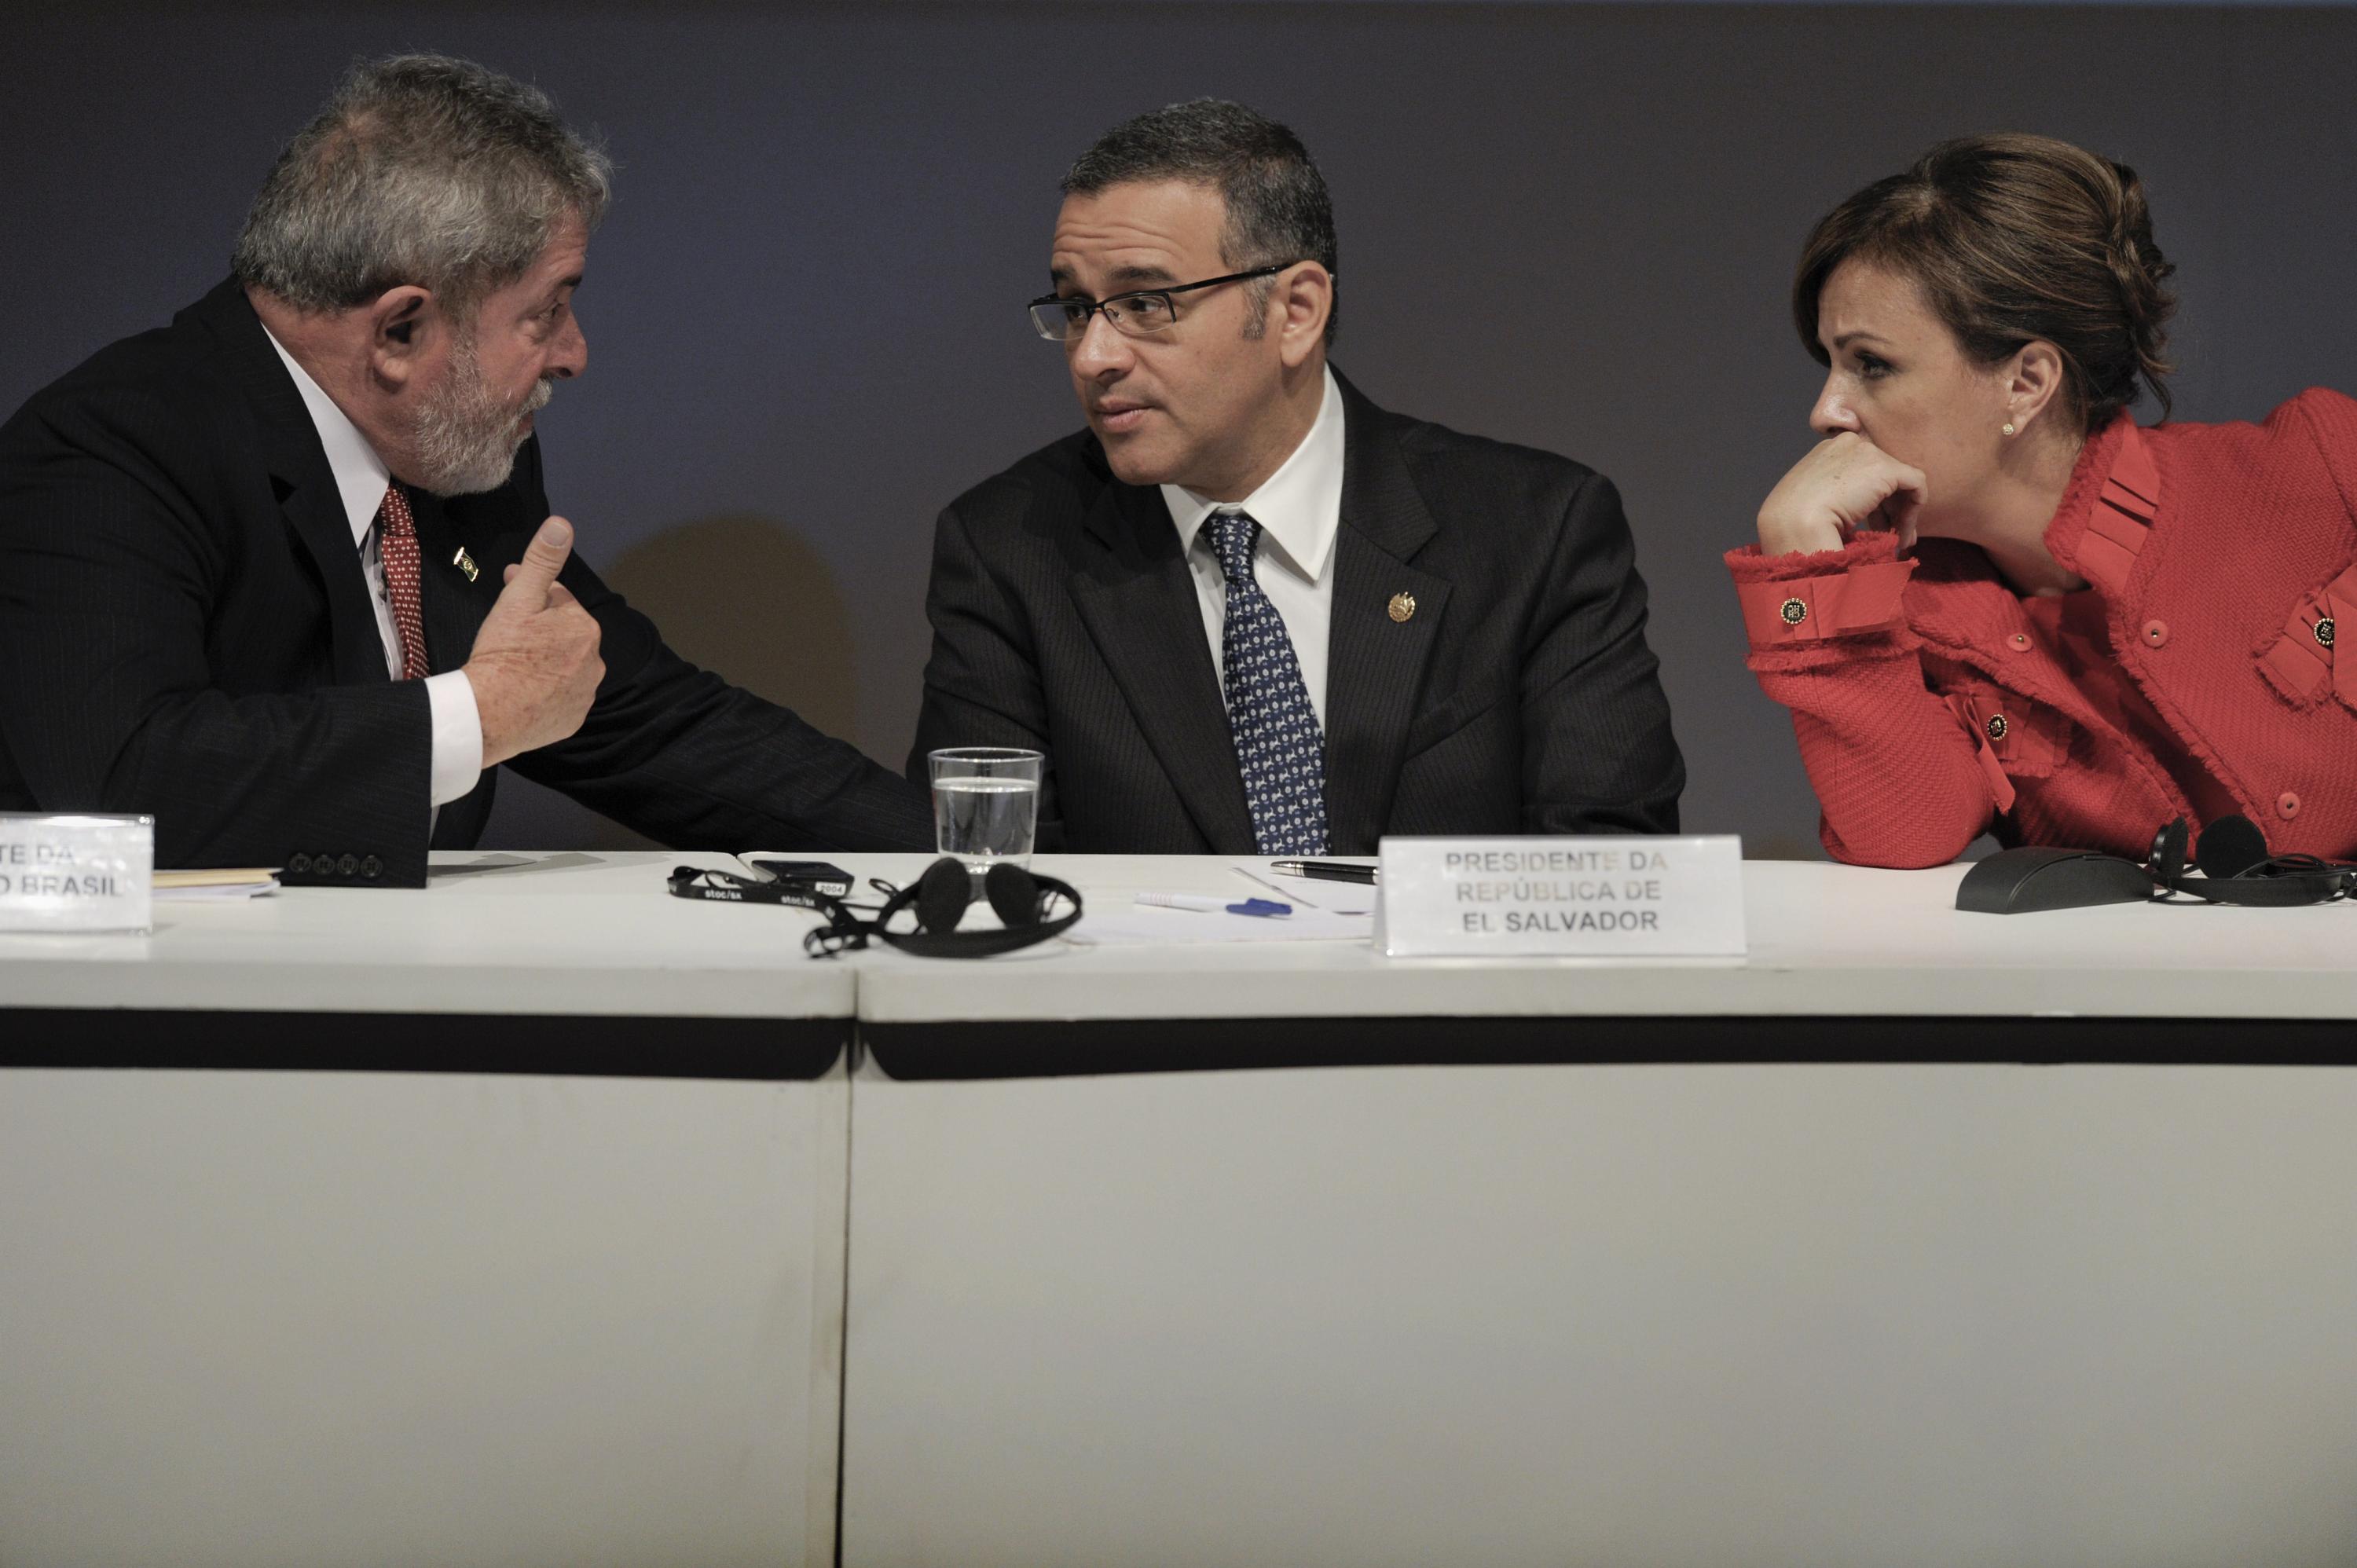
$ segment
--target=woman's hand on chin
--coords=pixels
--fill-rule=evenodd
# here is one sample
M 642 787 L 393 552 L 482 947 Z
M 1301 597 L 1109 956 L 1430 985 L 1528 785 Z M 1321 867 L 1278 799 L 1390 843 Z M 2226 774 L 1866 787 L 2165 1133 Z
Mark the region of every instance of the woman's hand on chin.
M 1763 503 L 1757 521 L 1763 553 L 1771 555 L 1842 549 L 1845 528 L 1895 530 L 1901 549 L 1914 543 L 1916 521 L 1926 498 L 1923 473 L 1892 457 L 1859 434 L 1845 430 L 1816 445 L 1784 476 Z

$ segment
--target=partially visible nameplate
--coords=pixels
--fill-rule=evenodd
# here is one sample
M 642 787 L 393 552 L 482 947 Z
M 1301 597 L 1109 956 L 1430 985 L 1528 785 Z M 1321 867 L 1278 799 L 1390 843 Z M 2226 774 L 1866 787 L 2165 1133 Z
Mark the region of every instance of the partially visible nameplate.
M 1386 838 L 1380 843 L 1379 945 L 1388 956 L 1489 955 L 1665 956 L 1741 956 L 1747 950 L 1739 838 L 1729 835 L 1678 837 Z
M 145 931 L 151 927 L 154 818 L 143 815 L 0 813 L 0 931 Z

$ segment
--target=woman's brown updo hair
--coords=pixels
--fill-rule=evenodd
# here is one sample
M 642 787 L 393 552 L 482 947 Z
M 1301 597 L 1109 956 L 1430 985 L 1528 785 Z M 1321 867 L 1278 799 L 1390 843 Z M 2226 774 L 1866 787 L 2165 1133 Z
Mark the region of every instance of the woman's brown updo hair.
M 2164 283 L 2175 271 L 2155 242 L 2141 183 L 2132 169 L 2056 139 L 2023 134 L 1993 134 L 1943 142 L 1904 173 L 1878 181 L 1844 202 L 1817 225 L 1804 249 L 1794 283 L 1793 315 L 1803 343 L 1820 364 L 1829 360 L 1818 338 L 1819 297 L 1825 282 L 1844 261 L 1855 259 L 1913 279 L 1969 357 L 1985 364 L 1998 362 L 2034 338 L 2058 347 L 2066 366 L 2065 403 L 2085 435 L 2096 434 L 2136 398 L 2140 381 L 2169 413 L 2165 325 L 2177 303 Z

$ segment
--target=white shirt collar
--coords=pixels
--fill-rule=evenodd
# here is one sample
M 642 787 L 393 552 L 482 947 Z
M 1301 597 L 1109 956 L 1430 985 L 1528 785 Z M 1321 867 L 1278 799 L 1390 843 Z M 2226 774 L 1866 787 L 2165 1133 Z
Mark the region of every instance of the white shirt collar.
M 328 461 L 350 522 L 356 549 L 362 546 L 391 483 L 390 471 L 355 424 L 264 326 L 264 333 L 290 373 L 312 419 Z
M 1324 371 L 1321 408 L 1309 432 L 1275 473 L 1243 502 L 1217 502 L 1174 484 L 1159 487 L 1181 540 L 1182 550 L 1190 552 L 1206 517 L 1217 510 L 1242 510 L 1256 520 L 1284 565 L 1312 585 L 1322 579 L 1331 560 L 1338 531 L 1344 474 L 1345 435 L 1342 399 L 1330 367 Z

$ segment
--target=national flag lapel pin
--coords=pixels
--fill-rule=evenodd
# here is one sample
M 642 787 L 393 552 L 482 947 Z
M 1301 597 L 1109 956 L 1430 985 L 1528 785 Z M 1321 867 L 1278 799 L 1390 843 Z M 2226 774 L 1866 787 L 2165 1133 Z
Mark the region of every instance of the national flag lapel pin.
M 461 546 L 453 557 L 452 564 L 460 571 L 470 584 L 476 582 L 479 575 L 479 570 L 467 551 Z

